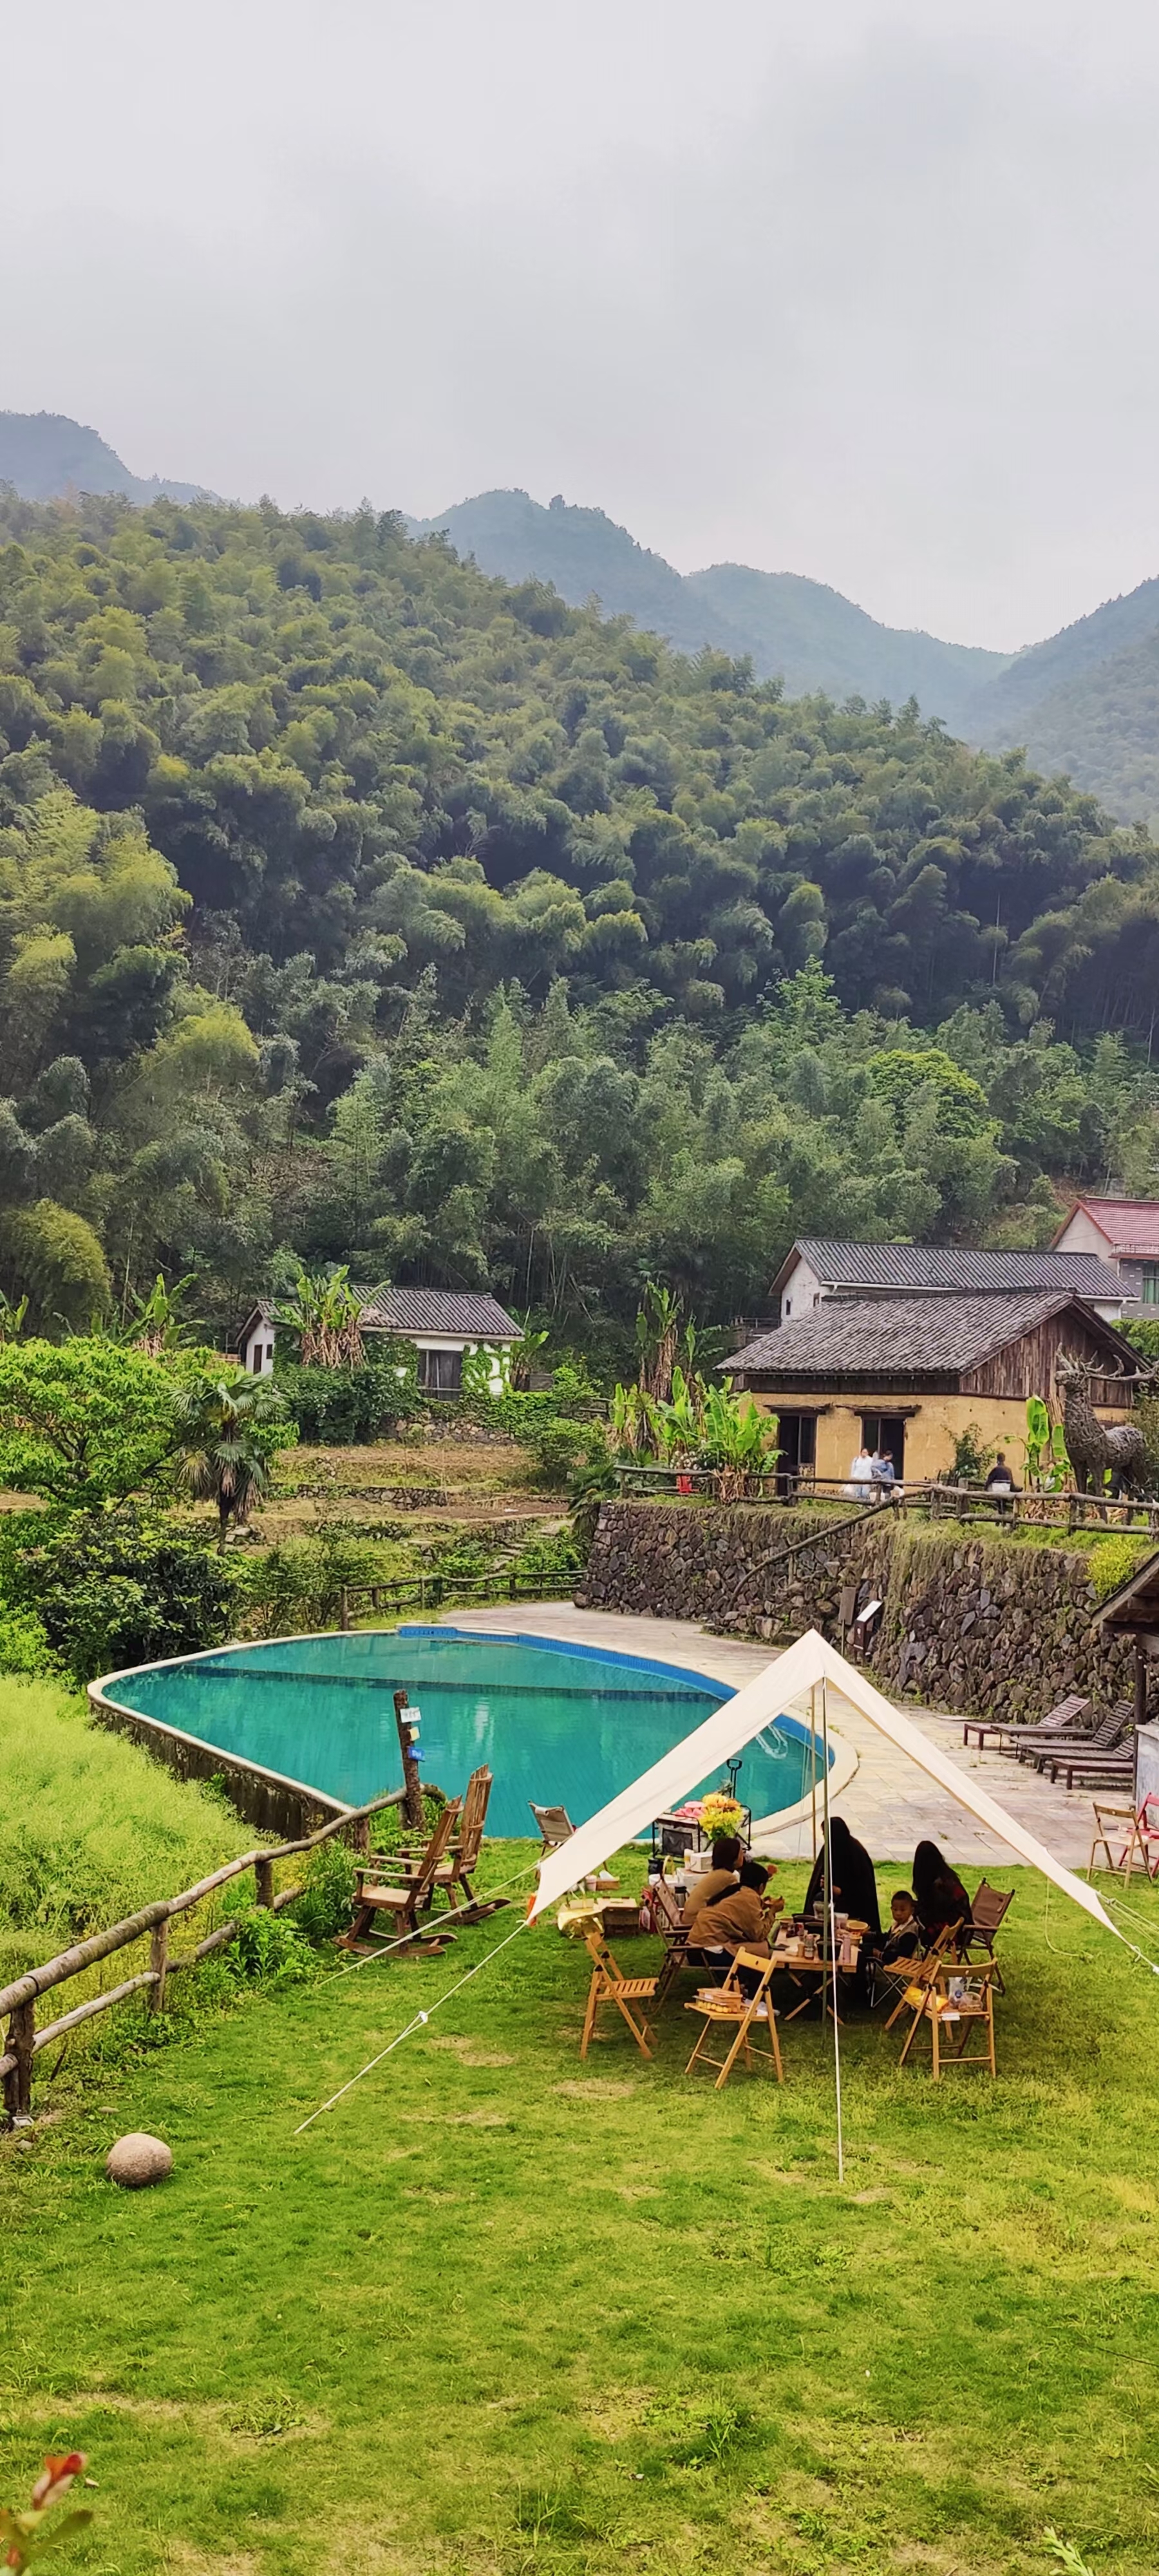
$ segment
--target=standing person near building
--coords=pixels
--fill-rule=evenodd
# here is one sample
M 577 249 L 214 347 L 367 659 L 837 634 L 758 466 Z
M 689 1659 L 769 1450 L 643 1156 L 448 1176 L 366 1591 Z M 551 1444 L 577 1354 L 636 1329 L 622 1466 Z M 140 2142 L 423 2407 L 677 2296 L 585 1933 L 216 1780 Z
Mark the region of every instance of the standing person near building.
M 867 1443 L 863 1443 L 859 1451 L 852 1461 L 846 1491 L 848 1498 L 862 1500 L 866 1499 L 864 1488 L 869 1486 L 872 1476 L 872 1454 Z
M 874 1499 L 878 1501 L 887 1498 L 894 1488 L 896 1480 L 892 1453 L 879 1447 L 874 1453 L 871 1462 L 871 1484 L 874 1490 Z

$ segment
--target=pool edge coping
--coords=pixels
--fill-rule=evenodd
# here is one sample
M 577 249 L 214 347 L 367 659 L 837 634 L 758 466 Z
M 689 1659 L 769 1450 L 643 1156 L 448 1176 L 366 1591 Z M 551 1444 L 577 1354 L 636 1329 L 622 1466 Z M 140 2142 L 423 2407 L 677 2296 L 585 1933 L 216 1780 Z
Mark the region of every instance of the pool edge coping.
M 448 1623 L 401 1623 L 391 1628 L 298 1632 L 274 1639 L 228 1640 L 217 1646 L 108 1673 L 86 1685 L 86 1697 L 94 1713 L 103 1709 L 161 1737 L 169 1744 L 216 1756 L 225 1765 L 234 1766 L 249 1779 L 327 1809 L 336 1817 L 353 1812 L 349 1803 L 165 1722 L 112 1697 L 112 1686 L 141 1673 L 158 1673 L 230 1653 L 251 1653 L 265 1646 L 281 1646 L 350 1634 L 442 1636 L 521 1644 L 586 1659 L 615 1663 L 719 1691 L 722 1701 L 737 1695 L 738 1686 L 693 1669 L 664 1664 L 652 1658 L 523 1631 L 459 1628 Z M 752 1822 L 750 1847 L 755 1850 L 758 1838 L 767 1843 L 815 1811 L 816 1791 L 812 1789 L 790 1805 Z M 828 1785 L 830 1800 L 842 1794 L 860 1767 L 857 1752 L 836 1730 L 829 1728 L 830 1762 Z M 777 1719 L 801 1741 L 816 1740 L 815 1729 L 786 1710 Z

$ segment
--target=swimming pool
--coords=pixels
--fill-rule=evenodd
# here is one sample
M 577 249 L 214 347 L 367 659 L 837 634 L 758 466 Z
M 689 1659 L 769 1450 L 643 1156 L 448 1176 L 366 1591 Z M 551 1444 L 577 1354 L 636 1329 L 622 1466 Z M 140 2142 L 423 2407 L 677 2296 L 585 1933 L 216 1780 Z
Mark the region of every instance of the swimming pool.
M 111 1677 L 104 1687 L 113 1703 L 354 1806 L 401 1782 L 392 1693 L 403 1688 L 422 1714 L 420 1742 L 424 1775 L 450 1795 L 461 1792 L 472 1769 L 486 1761 L 495 1775 L 487 1831 L 502 1837 L 530 1833 L 529 1802 L 563 1805 L 578 1825 L 734 1694 L 709 1677 L 637 1658 L 539 1639 L 414 1626 L 308 1637 L 222 1650 Z M 808 1728 L 781 1717 L 745 1749 L 736 1785 L 743 1802 L 757 1818 L 788 1808 L 809 1791 L 811 1754 Z M 719 1771 L 689 1795 L 725 1783 Z

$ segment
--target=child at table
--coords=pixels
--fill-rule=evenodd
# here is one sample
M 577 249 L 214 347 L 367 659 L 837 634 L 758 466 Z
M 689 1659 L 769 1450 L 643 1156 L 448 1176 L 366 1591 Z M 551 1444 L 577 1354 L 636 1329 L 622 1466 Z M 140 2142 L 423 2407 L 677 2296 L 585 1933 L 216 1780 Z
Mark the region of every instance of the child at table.
M 890 1901 L 891 1923 L 882 1941 L 879 1955 L 882 1966 L 886 1968 L 921 1955 L 925 1946 L 913 1894 L 909 1889 L 896 1891 Z

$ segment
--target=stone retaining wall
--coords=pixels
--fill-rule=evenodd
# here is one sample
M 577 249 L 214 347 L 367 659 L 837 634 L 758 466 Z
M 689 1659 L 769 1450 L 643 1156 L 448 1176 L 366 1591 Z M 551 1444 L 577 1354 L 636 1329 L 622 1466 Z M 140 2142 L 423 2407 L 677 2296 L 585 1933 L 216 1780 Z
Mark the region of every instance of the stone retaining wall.
M 814 1625 L 839 1646 L 841 1588 L 867 1579 L 886 1607 L 868 1662 L 879 1685 L 935 1706 L 985 1715 L 1039 1716 L 1066 1694 L 1080 1690 L 1101 1707 L 1133 1693 L 1133 1653 L 1126 1640 L 1108 1640 L 1091 1625 L 1098 1602 L 1086 1554 L 909 1524 L 887 1515 L 841 1528 L 834 1513 L 832 1536 L 789 1562 L 763 1564 L 823 1525 L 817 1511 L 758 1505 L 717 1506 L 655 1500 L 603 1505 L 584 1582 L 583 1598 L 592 1607 L 702 1621 L 717 1632 L 781 1640 Z

